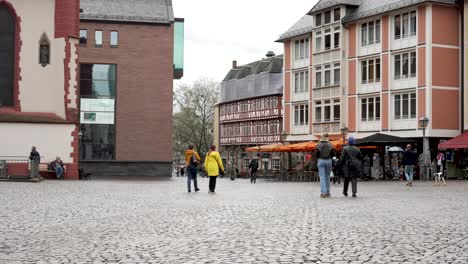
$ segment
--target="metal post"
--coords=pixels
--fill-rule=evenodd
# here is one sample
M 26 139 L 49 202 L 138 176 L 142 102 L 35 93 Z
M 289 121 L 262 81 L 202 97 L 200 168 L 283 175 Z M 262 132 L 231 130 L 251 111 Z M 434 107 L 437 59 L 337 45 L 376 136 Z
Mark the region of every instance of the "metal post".
M 426 130 L 424 127 L 423 132 L 423 157 L 425 169 L 425 180 L 429 180 L 430 179 L 429 174 L 429 166 L 430 168 L 429 159 L 430 155 L 429 144 L 429 139 L 426 135 L 425 130 Z

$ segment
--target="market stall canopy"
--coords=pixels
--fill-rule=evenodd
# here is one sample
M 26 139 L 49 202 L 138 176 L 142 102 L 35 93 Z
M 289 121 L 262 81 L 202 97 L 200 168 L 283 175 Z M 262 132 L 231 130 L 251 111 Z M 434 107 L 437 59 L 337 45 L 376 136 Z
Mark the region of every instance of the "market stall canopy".
M 282 145 L 284 144 L 280 143 L 278 144 L 272 144 L 260 146 L 246 148 L 246 151 L 249 152 L 277 152 L 277 150 L 284 146 Z
M 315 149 L 317 142 L 311 141 L 309 142 L 304 142 L 295 144 L 287 145 L 282 147 L 277 151 L 282 152 L 304 152 L 316 150 Z
M 385 145 L 387 144 L 392 145 L 400 143 L 402 144 L 407 143 L 415 143 L 415 141 L 411 139 L 398 137 L 380 133 L 375 134 L 361 139 L 357 139 L 355 145 Z
M 468 149 L 468 132 L 464 132 L 464 133 L 450 140 L 444 142 L 438 145 L 438 148 L 441 149 Z

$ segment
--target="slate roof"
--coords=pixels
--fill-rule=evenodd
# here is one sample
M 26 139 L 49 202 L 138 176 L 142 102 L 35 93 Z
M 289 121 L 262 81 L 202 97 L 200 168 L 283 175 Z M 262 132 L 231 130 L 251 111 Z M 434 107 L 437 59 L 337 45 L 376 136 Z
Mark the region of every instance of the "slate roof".
M 446 4 L 456 4 L 458 0 L 321 0 L 308 12 L 309 16 L 329 8 L 340 5 L 345 5 L 355 7 L 354 9 L 350 9 L 351 12 L 346 15 L 343 19 L 344 23 L 350 22 L 356 20 L 365 18 L 399 9 L 414 5 L 420 4 L 426 2 L 432 2 Z
M 224 79 L 224 81 L 228 81 L 234 79 L 241 79 L 246 77 L 250 75 L 257 74 L 265 72 L 270 73 L 282 73 L 283 67 L 283 55 L 280 55 L 272 57 L 253 62 L 245 65 L 239 66 L 235 69 L 231 69 Z
M 307 13 L 310 15 L 324 10 L 334 6 L 341 5 L 359 6 L 360 3 L 361 5 L 362 0 L 321 0 Z M 381 2 L 385 2 L 388 0 L 377 0 L 375 1 Z
M 109 21 L 128 22 L 160 23 L 169 23 L 174 22 L 174 18 L 172 0 L 81 0 L 80 8 L 84 11 L 80 15 L 80 19 L 87 20 Z
M 279 95 L 283 93 L 283 55 L 273 57 L 264 59 L 244 65 L 229 71 L 221 85 L 218 102 L 220 104 L 228 102 L 243 100 L 250 98 L 254 98 L 275 95 Z
M 355 11 L 344 17 L 343 22 L 345 23 L 365 18 L 399 9 L 419 4 L 426 2 L 431 2 L 454 5 L 458 2 L 455 0 L 395 0 L 360 0 L 361 4 L 359 6 Z
M 275 41 L 277 42 L 282 42 L 287 39 L 306 34 L 312 32 L 313 26 L 313 17 L 309 15 L 304 15 L 300 20 L 296 22 L 293 26 L 280 36 L 278 40 Z

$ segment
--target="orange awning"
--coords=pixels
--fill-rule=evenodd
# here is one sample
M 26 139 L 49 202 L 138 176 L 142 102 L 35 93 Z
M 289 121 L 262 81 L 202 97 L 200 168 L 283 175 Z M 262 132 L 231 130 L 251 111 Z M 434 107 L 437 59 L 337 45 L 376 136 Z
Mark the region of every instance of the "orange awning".
M 311 141 L 309 142 L 305 142 L 294 144 L 284 146 L 280 148 L 279 148 L 278 152 L 304 152 L 311 151 L 315 150 L 315 148 L 317 144 L 316 142 Z
M 281 143 L 277 144 L 272 144 L 260 146 L 246 148 L 245 150 L 248 152 L 276 152 L 279 148 L 283 147 L 283 144 Z

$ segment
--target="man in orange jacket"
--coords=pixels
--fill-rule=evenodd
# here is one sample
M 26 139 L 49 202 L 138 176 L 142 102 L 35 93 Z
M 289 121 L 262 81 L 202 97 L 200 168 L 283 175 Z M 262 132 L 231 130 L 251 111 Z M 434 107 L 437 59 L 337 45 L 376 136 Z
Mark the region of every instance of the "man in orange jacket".
M 193 145 L 189 145 L 188 150 L 187 149 L 185 155 L 187 178 L 187 182 L 188 192 L 191 192 L 191 180 L 193 179 L 194 184 L 195 192 L 198 192 L 199 190 L 197 182 L 197 176 L 198 166 L 200 163 L 201 159 L 198 153 L 194 150 L 194 146 Z

